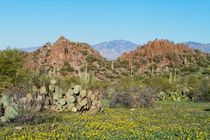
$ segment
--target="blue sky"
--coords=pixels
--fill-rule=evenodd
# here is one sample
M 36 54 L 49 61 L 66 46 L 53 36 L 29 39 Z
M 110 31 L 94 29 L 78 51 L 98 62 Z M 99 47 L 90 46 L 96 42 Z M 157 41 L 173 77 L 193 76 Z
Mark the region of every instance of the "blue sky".
M 87 42 L 91 44 L 95 44 L 104 41 L 108 41 L 116 39 L 123 39 L 131 41 L 135 43 L 142 44 L 150 40 L 157 39 L 168 39 L 176 42 L 195 41 L 205 43 L 210 43 L 210 0 L 0 0 L 0 48 L 11 47 L 17 47 L 22 48 L 40 46 L 47 42 L 53 42 L 61 35 L 63 35 L 69 39 L 75 41 Z

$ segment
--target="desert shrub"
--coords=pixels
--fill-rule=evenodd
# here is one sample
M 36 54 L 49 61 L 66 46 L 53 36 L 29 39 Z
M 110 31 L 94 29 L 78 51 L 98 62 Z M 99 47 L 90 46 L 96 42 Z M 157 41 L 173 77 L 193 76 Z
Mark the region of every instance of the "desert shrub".
M 64 80 L 64 83 L 65 87 L 70 87 L 81 83 L 80 80 L 80 78 L 76 76 L 68 76 L 70 77 L 66 77 Z
M 124 76 L 126 77 L 122 77 L 118 82 L 115 87 L 116 91 L 122 92 L 123 91 L 128 91 L 130 89 L 135 88 L 139 88 L 144 87 L 144 84 L 141 77 L 133 76 Z
M 81 53 L 86 56 L 88 54 L 87 50 L 82 50 Z
M 56 117 L 51 113 L 46 112 L 42 113 L 37 113 L 38 112 L 34 113 L 30 113 L 22 114 L 18 116 L 14 119 L 11 120 L 11 122 L 17 125 L 26 124 L 31 125 L 35 125 L 43 123 L 51 123 L 56 120 L 60 120 L 58 118 L 54 118 Z
M 210 81 L 208 77 L 204 77 L 200 75 L 192 75 L 188 77 L 185 77 L 184 83 L 185 82 L 189 90 L 188 98 L 193 101 L 200 101 L 209 102 L 210 100 Z
M 88 89 L 94 89 L 92 90 L 97 89 L 104 90 L 105 89 L 110 85 L 105 81 L 98 80 L 94 78 L 93 78 L 91 79 L 90 80 L 90 81 L 87 86 Z
M 200 84 L 199 89 L 201 93 L 200 98 L 202 101 L 210 101 L 210 85 L 209 78 L 206 78 L 202 80 Z
M 200 54 L 198 53 L 202 53 L 202 51 L 198 49 L 194 49 L 195 53 Z
M 47 85 L 45 86 L 49 85 L 49 77 L 47 75 L 39 73 L 41 72 L 37 70 L 38 71 L 29 71 L 25 77 L 24 79 L 25 81 L 23 87 L 28 90 L 30 91 L 32 86 L 35 86 L 39 88 L 40 87 L 44 85 Z
M 202 68 L 201 71 L 202 74 L 205 75 L 210 75 L 210 70 L 207 68 Z
M 74 72 L 76 70 L 66 61 L 65 60 L 64 65 L 61 70 L 61 71 L 70 72 Z
M 4 91 L 9 88 L 15 85 L 19 85 L 22 81 L 22 77 L 23 79 L 25 75 L 25 70 L 24 72 L 23 68 L 25 53 L 19 50 L 15 49 L 7 49 L 3 51 L 0 51 L 0 91 Z
M 159 63 L 163 60 L 163 57 L 159 55 L 154 57 L 154 62 Z
M 86 59 L 90 65 L 91 64 L 93 63 L 98 60 L 94 57 L 90 55 L 87 55 Z
M 153 106 L 156 98 L 156 90 L 152 88 L 146 88 L 142 89 L 138 88 L 134 88 L 123 92 L 118 92 L 120 93 L 115 94 L 111 102 L 110 103 L 110 107 L 116 107 L 118 103 L 119 104 L 122 104 L 128 107 L 133 107 L 135 108 L 140 107 L 144 107 L 149 108 Z
M 202 67 L 208 67 L 209 63 L 208 60 L 204 59 L 205 58 L 201 58 L 197 61 L 197 65 L 198 65 Z
M 147 79 L 144 81 L 146 85 L 151 86 L 149 87 L 155 88 L 159 91 L 163 91 L 174 90 L 175 87 L 174 84 L 173 84 L 169 82 L 169 78 L 167 77 L 161 76 L 158 76 L 154 77 Z
M 174 53 L 169 53 L 167 56 L 168 59 L 173 61 L 177 61 L 178 60 L 178 56 Z

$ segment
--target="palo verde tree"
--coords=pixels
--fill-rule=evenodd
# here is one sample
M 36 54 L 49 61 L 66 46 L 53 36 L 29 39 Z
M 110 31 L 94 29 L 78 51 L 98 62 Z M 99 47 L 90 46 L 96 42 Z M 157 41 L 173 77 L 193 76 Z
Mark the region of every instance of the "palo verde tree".
M 22 68 L 23 68 L 24 58 L 26 54 L 24 54 L 26 53 L 17 49 L 5 49 L 7 50 L 0 51 L 0 92 L 1 92 L 8 88 L 12 87 L 15 83 L 19 83 L 21 78 L 23 78 L 23 76 L 24 72 Z

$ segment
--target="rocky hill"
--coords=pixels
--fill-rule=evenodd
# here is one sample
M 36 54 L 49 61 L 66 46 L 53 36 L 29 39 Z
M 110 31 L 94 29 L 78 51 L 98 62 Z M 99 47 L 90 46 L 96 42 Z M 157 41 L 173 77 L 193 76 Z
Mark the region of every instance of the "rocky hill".
M 197 50 L 193 50 L 193 49 L 183 44 L 174 44 L 174 43 L 167 40 L 153 40 L 142 46 L 139 46 L 136 50 L 126 53 L 125 53 L 120 57 L 118 59 L 116 63 L 117 67 L 121 67 L 121 71 L 126 71 L 127 69 L 127 73 L 139 73 L 148 73 L 169 71 L 169 70 L 174 68 L 181 69 L 188 67 L 193 68 L 191 67 L 196 68 L 196 66 L 205 65 L 208 63 L 207 57 L 208 55 Z
M 63 76 L 71 74 L 74 75 L 81 76 L 84 71 L 87 70 L 95 73 L 98 79 L 103 79 L 103 70 L 106 65 L 105 59 L 95 50 L 85 43 L 72 42 L 62 36 L 53 44 L 47 43 L 42 47 L 35 51 L 28 54 L 27 59 L 27 64 L 26 66 L 31 69 L 38 69 L 50 75 L 54 74 Z
M 175 69 L 182 71 L 196 71 L 202 67 L 207 67 L 210 63 L 210 56 L 207 54 L 198 50 L 194 50 L 191 48 L 183 44 L 176 44 L 167 40 L 157 40 L 151 41 L 142 46 L 137 47 L 136 49 L 130 52 L 127 52 L 122 55 L 115 61 L 108 61 L 103 57 L 101 56 L 99 52 L 92 48 L 86 43 L 81 43 L 70 41 L 62 36 L 53 44 L 48 43 L 34 52 L 28 53 L 26 67 L 35 70 L 39 69 L 42 73 L 46 73 L 50 76 L 54 75 L 59 76 L 83 76 L 87 72 L 92 75 L 98 79 L 105 80 L 110 80 L 117 79 L 122 76 L 133 74 L 155 74 L 167 72 L 171 71 Z

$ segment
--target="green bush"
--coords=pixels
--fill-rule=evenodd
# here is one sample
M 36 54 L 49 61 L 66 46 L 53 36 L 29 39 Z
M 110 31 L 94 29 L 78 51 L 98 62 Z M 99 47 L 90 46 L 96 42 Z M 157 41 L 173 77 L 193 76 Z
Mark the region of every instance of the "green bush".
M 86 59 L 90 65 L 91 64 L 93 63 L 98 60 L 91 55 L 87 55 Z
M 102 90 L 106 89 L 109 85 L 108 83 L 104 81 L 98 80 L 94 78 L 93 80 L 92 78 L 88 84 L 87 88 L 90 89 L 94 89 L 92 90 L 97 89 Z
M 66 61 L 65 60 L 64 65 L 61 70 L 62 73 L 64 74 L 70 72 L 74 72 L 76 70 Z
M 169 79 L 167 78 L 169 77 L 159 76 L 155 76 L 157 77 L 153 77 L 145 80 L 144 82 L 149 86 L 155 88 L 160 91 L 162 91 L 175 90 L 175 84 L 170 83 Z
M 25 89 L 30 91 L 32 86 L 35 86 L 39 88 L 44 85 L 48 86 L 49 84 L 49 77 L 45 74 L 41 74 L 40 71 L 36 70 L 38 71 L 32 71 L 28 72 L 26 76 L 25 77 L 24 87 Z
M 20 85 L 18 84 L 22 83 L 23 79 L 25 75 L 25 71 L 23 68 L 24 63 L 24 59 L 26 54 L 22 51 L 15 49 L 5 49 L 7 50 L 0 51 L 0 91 L 3 91 L 15 85 Z
M 116 91 L 123 92 L 121 91 L 126 91 L 132 88 L 140 88 L 145 86 L 145 85 L 142 80 L 141 77 L 129 76 L 125 76 L 127 77 L 122 77 L 115 86 L 116 90 Z

